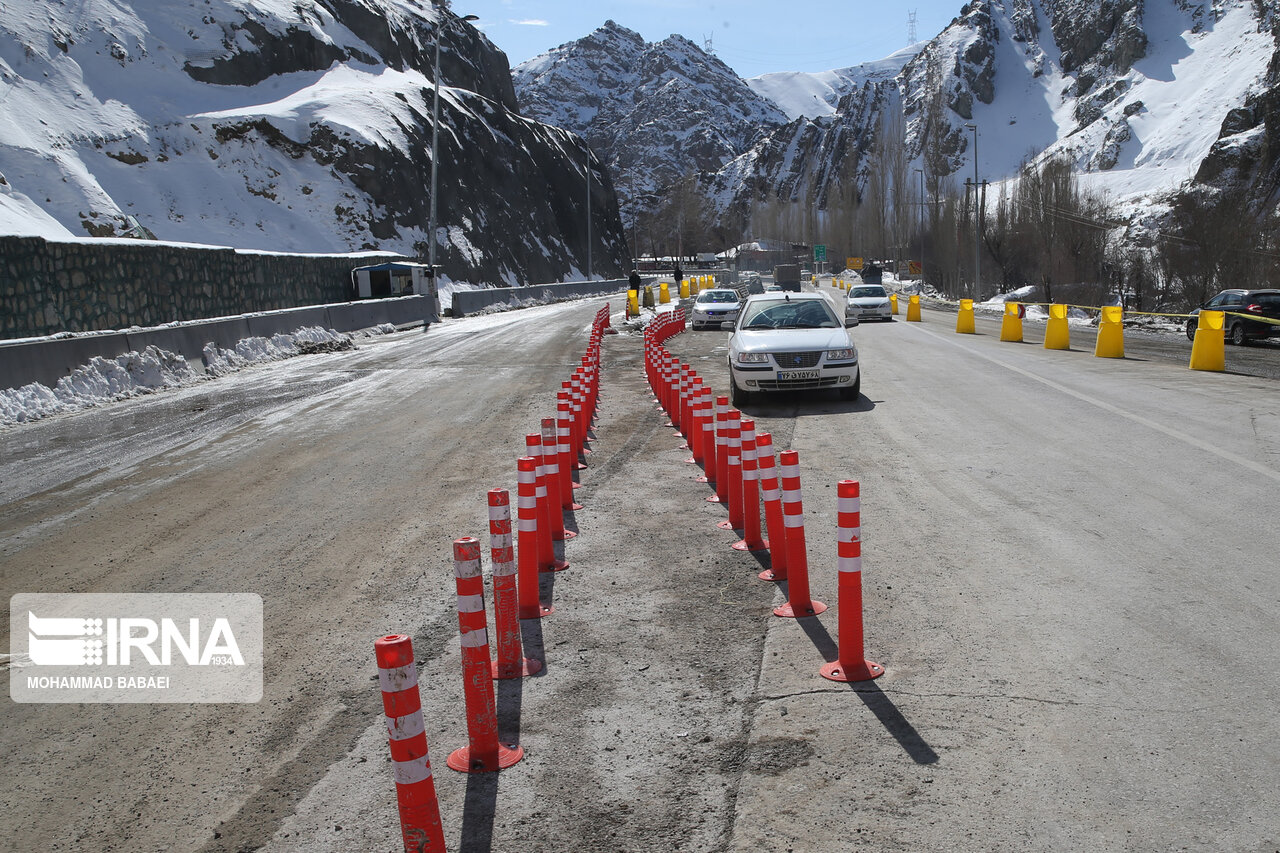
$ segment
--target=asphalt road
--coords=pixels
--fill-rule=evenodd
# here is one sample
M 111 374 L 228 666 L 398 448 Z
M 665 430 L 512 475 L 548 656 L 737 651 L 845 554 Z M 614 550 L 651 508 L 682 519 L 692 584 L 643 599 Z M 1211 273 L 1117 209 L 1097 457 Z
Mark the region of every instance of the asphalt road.
M 461 775 L 445 768 L 443 757 L 466 742 L 449 542 L 463 534 L 484 538 L 486 489 L 515 486 L 514 460 L 581 356 L 596 300 L 458 321 L 369 341 L 353 352 L 304 356 L 236 377 L 0 432 L 0 571 L 6 591 L 258 591 L 266 611 L 266 695 L 256 706 L 5 705 L 0 745 L 8 759 L 0 838 L 10 850 L 394 851 L 399 847 L 394 797 L 372 654 L 373 639 L 396 630 L 413 635 L 446 836 L 451 850 L 547 851 L 946 850 L 1280 850 L 1279 627 L 1280 398 L 1274 378 L 1195 372 L 1173 358 L 1094 359 L 1091 345 L 1064 352 L 1002 342 L 981 320 L 977 336 L 954 335 L 954 316 L 926 309 L 923 323 L 864 324 L 853 331 L 864 363 L 863 398 L 787 397 L 747 408 L 759 428 L 800 455 L 812 594 L 833 607 L 820 617 L 785 621 L 769 613 L 786 593 L 755 578 L 768 556 L 740 554 L 663 420 L 640 378 L 640 334 L 628 331 L 605 338 L 602 407 L 564 553 L 571 568 L 542 579 L 553 614 L 523 623 L 527 652 L 546 659 L 543 675 L 497 685 L 502 731 L 525 744 L 526 759 L 498 775 Z M 834 656 L 839 614 L 835 566 L 835 483 L 849 477 L 861 481 L 866 654 L 888 670 L 878 681 L 839 686 L 816 675 Z M 722 332 L 682 333 L 668 344 L 720 393 L 727 391 Z

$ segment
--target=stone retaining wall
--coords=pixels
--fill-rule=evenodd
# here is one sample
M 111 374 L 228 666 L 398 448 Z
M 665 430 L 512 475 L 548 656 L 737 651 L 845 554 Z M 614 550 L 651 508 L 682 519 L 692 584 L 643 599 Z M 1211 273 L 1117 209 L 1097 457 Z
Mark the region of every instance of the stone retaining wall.
M 130 240 L 54 242 L 37 237 L 0 236 L 0 338 L 6 339 L 53 334 L 158 325 L 173 322 L 348 301 L 351 297 L 350 272 L 354 267 L 404 258 L 389 253 L 363 253 L 351 255 L 288 255 Z

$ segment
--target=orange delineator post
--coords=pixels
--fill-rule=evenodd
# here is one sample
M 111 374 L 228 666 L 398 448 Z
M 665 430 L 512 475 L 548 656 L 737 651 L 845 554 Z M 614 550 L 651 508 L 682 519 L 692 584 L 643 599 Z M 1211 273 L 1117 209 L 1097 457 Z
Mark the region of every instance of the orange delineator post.
M 394 774 L 404 853 L 445 853 L 446 849 L 422 715 L 415 659 L 410 638 L 405 635 L 388 635 L 375 641 L 375 653 Z
M 713 393 L 710 387 L 703 385 L 700 390 L 702 412 L 701 435 L 703 457 L 702 461 L 703 473 L 695 482 L 708 483 L 714 488 L 716 468 L 715 423 Z
M 517 744 L 503 744 L 499 742 L 495 699 L 491 670 L 479 542 L 474 536 L 454 540 L 453 548 L 463 673 L 464 695 L 470 744 L 453 751 L 445 761 L 450 768 L 460 772 L 489 772 L 510 767 L 522 758 L 524 750 Z
M 793 449 L 781 452 L 782 492 L 783 517 L 786 535 L 788 578 L 788 601 L 773 610 L 776 617 L 799 618 L 817 615 L 827 610 L 827 605 L 810 597 L 798 455 Z
M 884 674 L 884 667 L 864 658 L 863 606 L 861 580 L 860 485 L 856 480 L 842 480 L 837 483 L 838 517 L 838 659 L 820 667 L 820 675 L 830 680 L 842 682 L 866 681 Z
M 742 529 L 742 488 L 740 411 L 732 408 L 728 410 L 727 437 L 727 455 L 728 499 L 729 518 L 717 523 L 718 529 L 731 530 Z
M 714 479 L 715 492 L 706 498 L 706 502 L 728 503 L 729 499 L 728 454 L 728 398 L 725 394 L 716 397 L 715 419 L 716 423 L 715 436 L 715 450 L 716 472 Z
M 771 582 L 787 581 L 786 546 L 786 537 L 781 504 L 781 496 L 775 463 L 771 434 L 762 432 L 756 438 L 756 457 L 760 480 L 761 496 L 764 503 L 768 537 L 766 544 L 770 552 L 771 567 L 759 573 L 760 579 Z
M 552 606 L 540 604 L 540 593 L 538 557 L 538 526 L 536 473 L 537 460 L 530 456 L 518 458 L 517 527 L 518 584 L 519 617 L 523 619 L 543 617 L 552 612 Z
M 747 551 L 760 551 L 768 549 L 768 543 L 761 538 L 756 439 L 753 419 L 742 419 L 741 424 L 742 511 L 743 521 L 743 538 L 731 546 L 734 550 Z
M 551 537 L 553 541 L 563 541 L 574 538 L 577 534 L 565 528 L 562 503 L 563 489 L 561 485 L 561 479 L 556 421 L 554 418 L 544 418 L 541 422 L 541 438 L 542 465 L 545 477 L 548 509 L 551 521 Z
M 555 557 L 552 534 L 551 501 L 547 486 L 546 475 L 541 437 L 541 433 L 526 434 L 526 454 L 535 460 L 535 495 L 537 519 L 538 565 L 540 571 L 545 572 L 568 569 L 568 562 Z
M 529 676 L 541 670 L 543 664 L 537 659 L 524 657 L 519 624 L 517 577 L 517 571 L 510 513 L 510 496 L 506 489 L 497 488 L 488 491 L 489 522 L 494 608 L 496 658 L 491 665 L 492 676 L 500 680 Z

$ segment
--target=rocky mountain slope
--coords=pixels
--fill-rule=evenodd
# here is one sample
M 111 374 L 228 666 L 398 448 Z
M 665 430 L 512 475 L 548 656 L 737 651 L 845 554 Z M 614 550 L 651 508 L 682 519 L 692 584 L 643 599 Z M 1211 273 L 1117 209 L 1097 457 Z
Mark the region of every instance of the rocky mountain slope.
M 6 4 L 0 25 L 0 230 L 62 239 L 150 232 L 160 239 L 297 252 L 341 252 L 377 248 L 426 259 L 430 200 L 433 32 L 442 13 L 438 260 L 453 279 L 514 284 L 578 277 L 586 268 L 588 165 L 582 141 L 564 130 L 521 116 L 505 56 L 471 26 L 429 4 L 400 0 L 212 0 L 197 5 L 150 0 L 85 0 L 79 4 L 18 0 Z M 620 273 L 626 253 L 608 171 L 591 159 L 592 252 L 596 273 Z
M 658 43 L 648 43 L 638 34 L 609 20 L 592 34 L 513 68 L 513 84 L 522 110 L 528 116 L 581 134 L 612 171 L 624 204 L 652 204 L 654 196 L 689 173 L 712 172 L 744 152 L 771 130 L 788 122 L 787 116 L 776 104 L 758 94 L 725 65 L 682 36 L 674 35 Z
M 686 140 L 704 127 L 743 128 L 743 102 L 719 61 L 677 38 L 647 46 L 634 34 L 614 24 L 515 69 L 516 95 L 535 115 L 583 132 L 617 174 L 623 196 L 634 196 L 625 176 L 641 167 L 650 193 L 671 177 L 696 169 L 722 214 L 746 222 L 752 209 L 777 200 L 825 207 L 837 200 L 864 196 L 881 140 L 898 139 L 910 170 L 961 183 L 977 166 L 980 180 L 998 182 L 1015 176 L 1023 163 L 1058 155 L 1070 158 L 1085 187 L 1111 199 L 1119 213 L 1138 218 L 1152 214 L 1190 180 L 1246 189 L 1255 206 L 1273 205 L 1280 180 L 1280 109 L 1280 53 L 1277 49 L 1277 0 L 974 0 L 961 6 L 949 27 L 927 42 L 868 68 L 875 74 L 768 75 L 748 82 L 760 100 L 753 109 L 755 133 L 724 133 L 719 144 L 689 156 Z M 643 57 L 663 56 L 679 48 L 683 90 L 703 93 L 694 121 L 672 115 L 669 104 L 650 104 L 638 73 Z M 668 132 L 645 135 L 631 131 L 656 125 Z M 782 118 L 768 108 L 768 101 L 787 105 Z

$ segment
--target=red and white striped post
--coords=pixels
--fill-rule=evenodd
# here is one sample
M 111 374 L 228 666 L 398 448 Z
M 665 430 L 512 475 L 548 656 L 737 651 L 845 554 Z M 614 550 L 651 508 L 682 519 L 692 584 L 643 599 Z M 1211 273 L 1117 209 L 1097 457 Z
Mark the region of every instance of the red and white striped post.
M 795 450 L 786 450 L 780 454 L 782 478 L 782 502 L 786 541 L 788 578 L 788 601 L 773 610 L 778 617 L 798 618 L 817 615 L 827 610 L 827 605 L 810 597 L 798 455 Z
M 728 450 L 728 397 L 724 395 L 716 396 L 715 417 L 716 474 L 714 478 L 715 493 L 707 498 L 707 502 L 729 503 Z
M 494 678 L 509 679 L 533 675 L 542 669 L 542 662 L 536 659 L 524 657 L 520 632 L 516 561 L 510 512 L 510 496 L 506 489 L 496 488 L 488 491 L 489 522 L 494 604 L 496 657 L 490 669 Z
M 510 767 L 522 758 L 523 750 L 518 744 L 501 744 L 498 737 L 496 704 L 491 669 L 480 555 L 480 541 L 473 536 L 454 540 L 453 547 L 464 686 L 464 700 L 467 712 L 469 745 L 456 750 L 447 757 L 446 762 L 451 769 L 462 772 L 489 772 Z
M 709 483 L 714 490 L 716 474 L 715 414 L 714 410 L 713 393 L 709 386 L 702 386 L 701 391 L 702 419 L 701 428 L 703 460 L 702 459 L 703 473 L 696 482 Z
M 727 414 L 727 456 L 728 500 L 729 518 L 718 523 L 717 528 L 728 530 L 742 529 L 743 522 L 742 501 L 741 436 L 740 410 L 730 408 Z
M 769 544 L 761 538 L 760 513 L 755 426 L 753 419 L 743 419 L 740 424 L 741 442 L 742 498 L 743 532 L 743 539 L 730 546 L 736 550 L 745 551 L 757 551 L 768 550 Z
M 552 606 L 541 604 L 540 593 L 538 554 L 538 525 L 536 473 L 537 460 L 530 456 L 518 458 L 517 527 L 518 584 L 519 615 L 521 619 L 540 618 L 552 612 Z
M 538 560 L 539 570 L 545 572 L 558 571 L 568 568 L 568 563 L 555 557 L 552 531 L 551 502 L 546 480 L 545 458 L 543 452 L 541 433 L 526 434 L 526 454 L 535 459 L 535 492 L 538 529 Z
M 563 511 L 574 511 L 584 507 L 574 501 L 573 490 L 582 486 L 573 480 L 574 466 L 571 405 L 566 392 L 562 391 L 557 395 L 557 439 L 558 469 L 561 474 L 560 483 L 560 502 Z
M 885 672 L 880 664 L 865 659 L 861 566 L 860 484 L 853 480 L 842 480 L 837 483 L 838 517 L 838 659 L 821 667 L 820 674 L 827 679 L 840 682 L 864 681 L 876 678 Z
M 404 851 L 408 853 L 442 853 L 446 850 L 421 708 L 421 703 L 411 639 L 405 635 L 388 635 L 375 641 L 375 652 L 395 780 Z
M 787 581 L 786 539 L 781 502 L 781 496 L 775 464 L 771 433 L 760 433 L 756 438 L 756 458 L 762 499 L 765 507 L 765 515 L 768 538 L 766 542 L 770 552 L 771 567 L 759 573 L 760 579 L 772 582 Z
M 691 382 L 688 394 L 688 418 L 689 430 L 686 436 L 688 446 L 691 452 L 690 457 L 683 461 L 688 464 L 701 465 L 704 456 L 702 448 L 702 422 L 703 416 L 701 390 L 704 386 L 702 378 L 695 373 L 691 377 Z
M 542 461 L 545 474 L 549 511 L 551 518 L 551 537 L 553 541 L 563 541 L 576 537 L 576 532 L 566 529 L 564 523 L 563 500 L 564 488 L 561 484 L 562 472 L 560 461 L 557 426 L 555 418 L 544 418 L 541 422 L 541 438 Z

